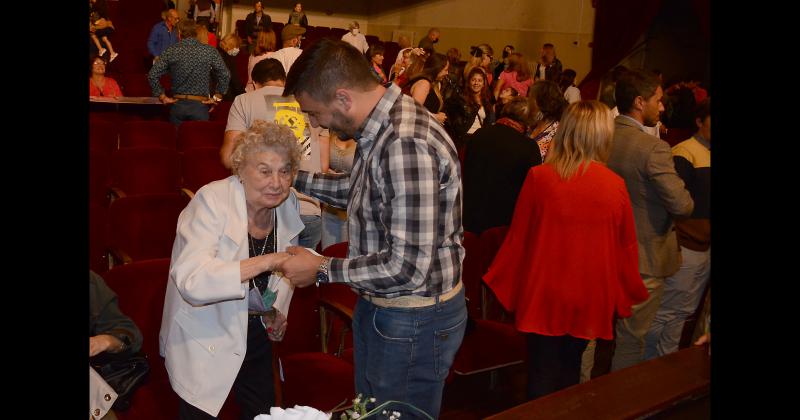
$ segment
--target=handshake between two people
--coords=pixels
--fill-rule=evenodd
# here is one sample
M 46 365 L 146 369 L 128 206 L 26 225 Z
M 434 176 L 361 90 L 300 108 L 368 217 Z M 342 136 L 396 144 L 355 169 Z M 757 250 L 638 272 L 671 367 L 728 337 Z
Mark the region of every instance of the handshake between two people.
M 317 272 L 322 261 L 323 257 L 301 246 L 288 246 L 285 252 L 273 253 L 274 257 L 271 271 L 280 272 L 296 287 L 305 287 L 315 283 Z

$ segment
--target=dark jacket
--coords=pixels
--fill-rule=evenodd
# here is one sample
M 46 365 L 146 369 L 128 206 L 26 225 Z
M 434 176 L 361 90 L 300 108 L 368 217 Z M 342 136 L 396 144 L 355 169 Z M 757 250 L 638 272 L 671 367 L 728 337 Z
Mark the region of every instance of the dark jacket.
M 554 81 L 552 82 L 558 83 L 562 72 L 562 64 L 559 59 L 555 58 L 553 63 L 545 68 L 545 80 Z M 540 68 L 542 65 L 541 63 L 537 63 L 535 70 L 534 76 L 534 80 L 538 80 L 539 76 Z
M 112 335 L 126 344 L 126 352 L 136 353 L 142 346 L 142 334 L 132 320 L 121 312 L 118 305 L 116 294 L 107 286 L 102 278 L 90 270 L 89 297 L 90 318 L 89 323 L 89 337 L 104 334 Z
M 257 37 L 258 32 L 271 29 L 271 17 L 267 14 L 262 12 L 262 17 L 260 23 L 256 24 L 256 16 L 255 12 L 251 12 L 246 16 L 245 23 L 245 29 L 246 33 L 245 36 L 250 36 L 254 42 Z
M 464 146 L 466 134 L 478 114 L 479 108 L 468 104 L 462 95 L 451 96 L 446 102 L 445 100 L 444 111 L 447 116 L 445 123 L 445 128 L 459 149 Z M 495 120 L 494 107 L 490 104 L 484 106 L 486 117 L 483 121 L 482 127 L 487 127 L 493 124 Z
M 465 230 L 479 234 L 490 227 L 510 225 L 517 199 L 529 169 L 534 166 L 541 164 L 541 157 L 538 146 L 525 135 L 506 125 L 495 124 L 478 129 L 470 139 L 466 149 L 463 167 L 463 225 Z
M 228 54 L 228 53 L 218 46 L 217 51 L 221 56 L 230 74 L 230 81 L 228 89 L 223 98 L 225 100 L 232 101 L 240 94 L 245 93 L 244 87 L 240 79 L 238 69 L 237 58 Z

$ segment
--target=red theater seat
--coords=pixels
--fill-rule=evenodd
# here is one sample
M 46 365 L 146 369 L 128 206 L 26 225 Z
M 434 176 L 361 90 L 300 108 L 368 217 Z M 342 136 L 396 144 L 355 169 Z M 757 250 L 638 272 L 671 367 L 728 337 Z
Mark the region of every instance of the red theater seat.
M 118 150 L 113 153 L 111 159 L 111 185 L 114 196 L 119 197 L 129 195 L 176 193 L 180 191 L 180 177 L 178 155 L 177 151 L 160 148 L 128 148 Z
M 166 121 L 150 120 L 141 120 L 122 123 L 120 130 L 120 148 L 147 147 L 160 147 L 170 149 L 176 149 L 176 130 L 174 125 Z
M 157 194 L 122 197 L 112 202 L 109 211 L 109 246 L 112 259 L 111 263 L 121 263 L 126 264 L 130 262 L 156 258 L 166 258 L 170 257 L 176 230 L 178 216 L 190 200 L 184 194 L 175 194 Z

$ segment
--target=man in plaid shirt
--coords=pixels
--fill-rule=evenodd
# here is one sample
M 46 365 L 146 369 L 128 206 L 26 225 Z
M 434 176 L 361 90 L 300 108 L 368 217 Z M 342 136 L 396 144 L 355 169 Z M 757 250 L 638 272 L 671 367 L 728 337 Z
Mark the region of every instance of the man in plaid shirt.
M 312 124 L 326 127 L 341 138 L 356 138 L 357 148 L 352 173 L 346 174 L 298 173 L 294 187 L 328 204 L 348 209 L 350 234 L 348 259 L 320 257 L 299 246 L 287 249 L 294 255 L 283 264 L 282 271 L 296 286 L 303 287 L 315 283 L 346 283 L 360 294 L 353 316 L 355 383 L 357 393 L 382 401 L 395 400 L 411 403 L 436 418 L 439 413 L 444 382 L 463 337 L 467 318 L 461 275 L 464 254 L 461 215 L 461 181 L 456 149 L 443 128 L 430 113 L 394 85 L 384 89 L 370 74 L 369 64 L 363 55 L 350 45 L 341 41 L 321 40 L 301 55 L 288 73 L 284 95 L 294 94 Z M 403 417 L 415 417 L 409 410 Z

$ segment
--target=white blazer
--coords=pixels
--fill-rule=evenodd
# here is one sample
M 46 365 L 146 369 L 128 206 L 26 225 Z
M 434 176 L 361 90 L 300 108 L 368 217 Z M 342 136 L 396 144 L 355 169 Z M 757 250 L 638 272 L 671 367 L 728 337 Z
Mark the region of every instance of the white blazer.
M 244 189 L 235 175 L 201 187 L 179 217 L 171 258 L 169 279 L 166 292 L 159 341 L 160 354 L 164 359 L 172 388 L 185 401 L 213 416 L 217 416 L 231 389 L 245 356 L 248 321 L 248 308 L 247 301 L 248 283 L 240 282 L 240 261 L 249 257 L 246 205 Z M 277 250 L 283 250 L 290 245 L 297 245 L 299 234 L 305 227 L 300 218 L 298 201 L 294 193 L 290 192 L 289 196 L 276 210 L 278 223 Z M 278 287 L 278 301 L 273 305 L 287 315 L 293 288 L 287 280 L 273 275 L 270 279 L 271 288 Z

